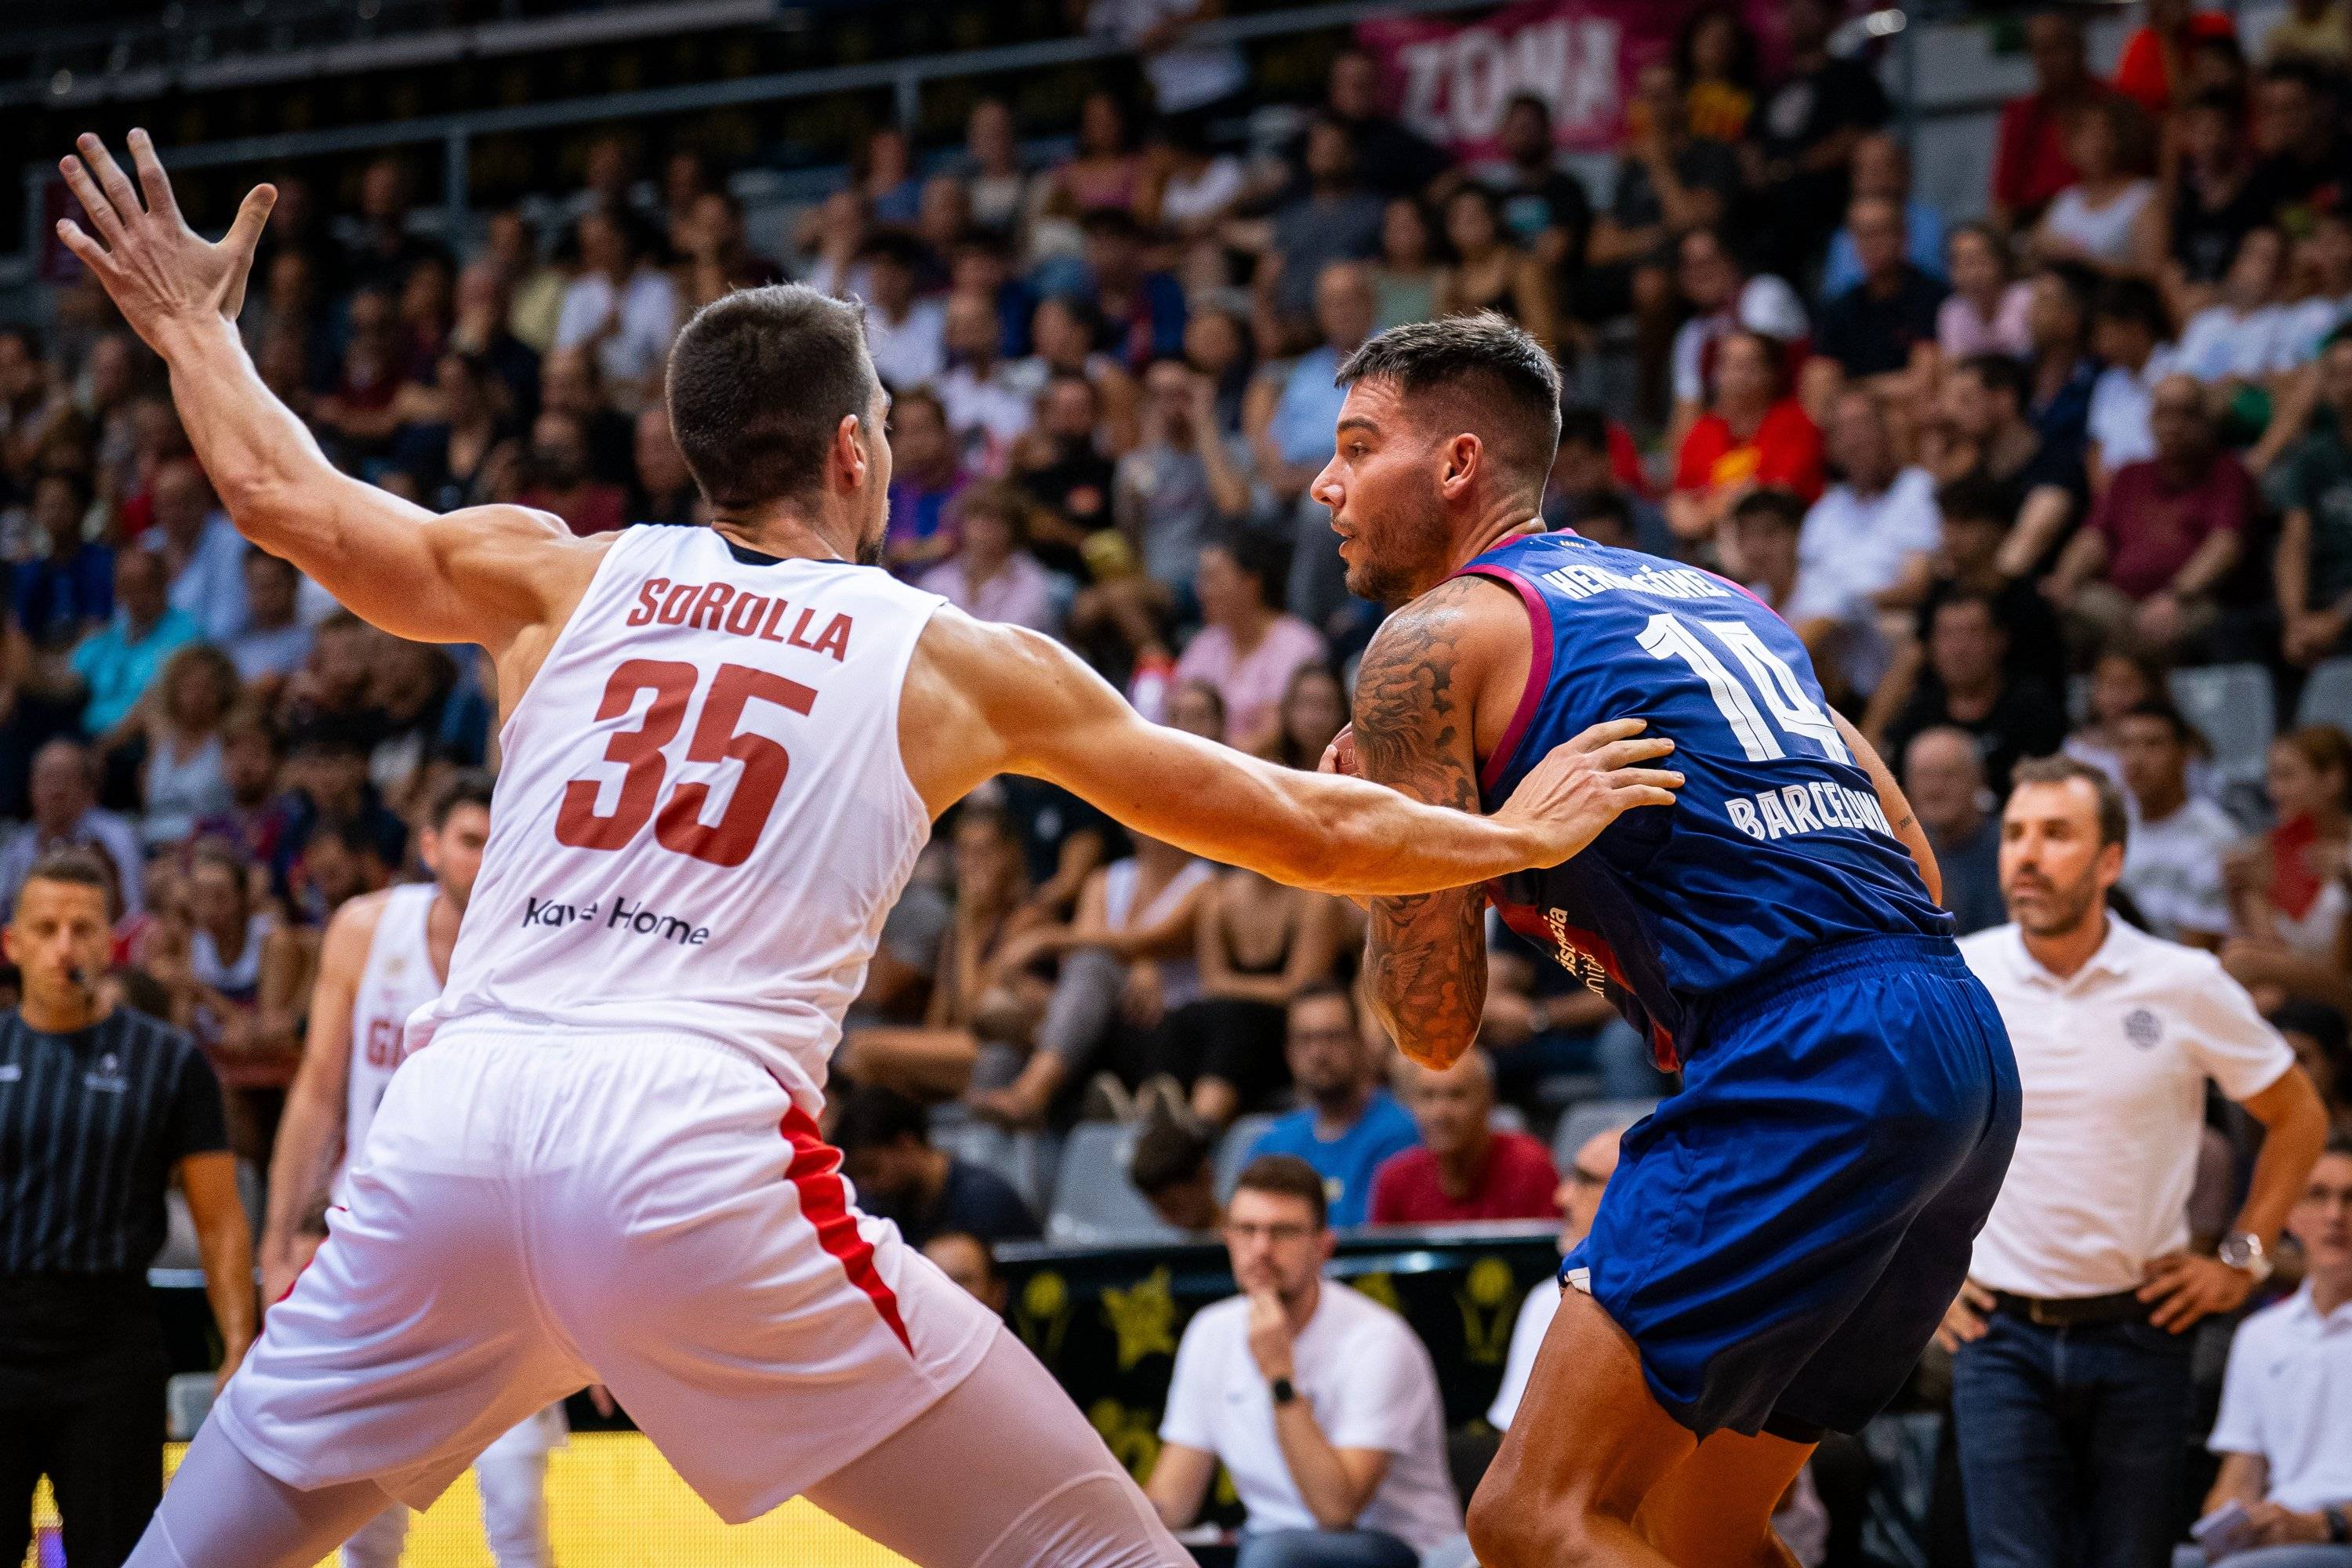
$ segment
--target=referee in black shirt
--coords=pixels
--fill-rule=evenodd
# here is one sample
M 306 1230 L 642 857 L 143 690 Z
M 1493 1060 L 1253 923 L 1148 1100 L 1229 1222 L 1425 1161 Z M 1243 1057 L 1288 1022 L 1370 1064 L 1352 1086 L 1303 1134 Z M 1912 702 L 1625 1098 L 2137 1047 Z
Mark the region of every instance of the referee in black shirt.
M 95 989 L 110 956 L 105 874 L 85 851 L 65 850 L 39 861 L 27 878 L 0 945 L 22 974 L 22 1005 L 0 1017 L 0 1565 L 22 1563 L 29 1542 L 32 1490 L 46 1472 L 58 1500 L 71 1568 L 119 1568 L 161 1499 L 166 1363 L 145 1269 L 165 1239 L 165 1192 L 176 1174 L 198 1231 L 209 1299 L 225 1346 L 221 1380 L 234 1371 L 257 1330 L 250 1237 L 237 1194 L 216 1079 L 186 1035 L 127 1008 L 106 1009 Z

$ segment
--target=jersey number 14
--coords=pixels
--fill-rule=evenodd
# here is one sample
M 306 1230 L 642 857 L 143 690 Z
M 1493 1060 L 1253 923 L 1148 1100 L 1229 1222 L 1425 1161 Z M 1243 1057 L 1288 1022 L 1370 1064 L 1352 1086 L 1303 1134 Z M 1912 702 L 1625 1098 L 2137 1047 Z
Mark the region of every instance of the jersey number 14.
M 1654 658 L 1684 660 L 1705 683 L 1748 761 L 1764 761 L 1786 756 L 1780 738 L 1758 705 L 1769 710 L 1780 733 L 1811 742 L 1830 760 L 1851 764 L 1853 757 L 1832 719 L 1811 698 L 1788 663 L 1763 642 L 1751 626 L 1738 621 L 1693 622 L 1672 613 L 1655 614 L 1637 639 Z M 1750 679 L 1740 680 L 1698 634 L 1701 626 L 1738 660 Z

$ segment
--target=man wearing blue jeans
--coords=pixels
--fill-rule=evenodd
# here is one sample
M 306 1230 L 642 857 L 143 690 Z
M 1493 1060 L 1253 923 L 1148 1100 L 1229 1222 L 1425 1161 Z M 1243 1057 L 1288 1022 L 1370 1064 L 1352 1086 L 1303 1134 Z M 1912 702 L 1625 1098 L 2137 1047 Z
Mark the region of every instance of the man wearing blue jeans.
M 1225 1213 L 1224 1236 L 1240 1294 L 1195 1313 L 1178 1346 L 1160 1435 L 1164 1442 L 1145 1491 L 1171 1530 L 1194 1520 L 1222 1460 L 1247 1514 L 1235 1568 L 1415 1568 L 1423 1552 L 1460 1532 L 1463 1515 L 1445 1466 L 1442 1403 L 1429 1353 L 1401 1317 L 1357 1291 L 1322 1279 L 1336 1241 L 1328 1224 L 1323 1177 L 1297 1156 L 1269 1153 L 1245 1165 Z
M 2270 1271 L 2270 1253 L 2326 1136 L 2325 1111 L 2290 1049 L 2210 954 L 2149 937 L 2106 913 L 2105 898 L 2123 868 L 2127 817 L 2113 784 L 2099 771 L 2062 756 L 2021 763 L 2002 822 L 1999 873 L 2011 922 L 1963 939 L 1962 954 L 1994 998 L 2011 1036 L 2025 1095 L 2021 1130 L 2005 1183 L 1976 1243 L 1969 1279 L 1937 1337 L 1956 1352 L 1953 1412 L 1969 1527 L 1977 1568 L 2159 1568 L 2168 1560 L 2193 1412 L 2187 1330 L 2208 1315 L 2235 1310 Z M 2215 1258 L 2190 1254 L 2187 1217 L 2209 1078 L 2268 1130 L 2244 1204 Z

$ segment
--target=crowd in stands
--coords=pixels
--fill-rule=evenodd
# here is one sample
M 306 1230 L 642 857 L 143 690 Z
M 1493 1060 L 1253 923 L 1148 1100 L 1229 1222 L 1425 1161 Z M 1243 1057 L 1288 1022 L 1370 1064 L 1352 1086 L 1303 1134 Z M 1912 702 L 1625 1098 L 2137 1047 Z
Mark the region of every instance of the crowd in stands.
M 954 147 L 877 129 L 773 256 L 758 251 L 723 172 L 695 149 L 608 136 L 587 149 L 583 188 L 480 217 L 453 249 L 419 221 L 403 163 L 370 163 L 348 212 L 287 175 L 240 317 L 258 373 L 344 469 L 436 510 L 506 501 L 546 510 L 578 532 L 708 521 L 663 411 L 664 356 L 687 315 L 729 289 L 789 279 L 864 301 L 872 356 L 895 397 L 887 568 L 971 612 L 1065 639 L 1153 719 L 1308 769 L 1347 720 L 1352 666 L 1381 611 L 1350 595 L 1313 480 L 1333 450 L 1337 363 L 1380 329 L 1450 311 L 1499 310 L 1555 352 L 1572 393 L 1543 516 L 1549 525 L 1707 565 L 1747 584 L 1798 629 L 1832 697 L 1896 765 L 1934 844 L 1962 931 L 2000 924 L 2000 803 L 2019 762 L 2063 751 L 2110 773 L 2132 803 L 2126 912 L 2158 935 L 2215 950 L 2293 1040 L 2340 1129 L 2352 1128 L 2352 686 L 2330 662 L 2352 651 L 2352 6 L 2312 0 L 2261 37 L 2175 0 L 2153 0 L 2112 79 L 2093 71 L 2078 18 L 2046 11 L 2023 21 L 2035 86 L 2004 108 L 1981 219 L 1923 203 L 1874 69 L 1832 53 L 1825 0 L 1787 0 L 1776 39 L 1711 6 L 1634 79 L 1622 142 L 1604 179 L 1571 173 L 1539 97 L 1510 102 L 1494 163 L 1463 162 L 1395 118 L 1374 56 L 1345 44 L 1279 146 L 1231 135 L 1247 73 L 1229 47 L 1188 43 L 1181 19 L 1139 34 L 1145 82 L 1098 86 L 1050 157 L 990 98 Z M 439 777 L 497 760 L 488 672 L 472 650 L 401 643 L 370 628 L 234 530 L 190 452 L 154 359 L 80 279 L 56 285 L 41 321 L 0 326 L 0 918 L 37 856 L 68 842 L 98 849 L 113 875 L 124 994 L 194 1032 L 228 1090 L 238 1152 L 262 1163 L 296 1062 L 320 929 L 343 900 L 415 872 L 412 827 Z M 1497 924 L 1481 1050 L 1448 1072 L 1403 1067 L 1353 1000 L 1360 912 L 1129 834 L 1052 786 L 1005 777 L 953 814 L 890 919 L 841 1051 L 837 1136 L 863 1195 L 917 1236 L 1035 1237 L 1034 1194 L 935 1142 L 943 1125 L 1052 1134 L 1089 1118 L 1137 1121 L 1136 1183 L 1179 1230 L 1220 1224 L 1209 1154 L 1234 1123 L 1320 1174 L 1333 1225 L 1558 1217 L 1563 1186 L 1540 1133 L 1579 1100 L 1654 1098 L 1668 1086 L 1610 1005 Z M 2182 699 L 2216 665 L 2238 673 L 2220 707 Z M 2241 750 L 2254 707 L 2284 716 Z

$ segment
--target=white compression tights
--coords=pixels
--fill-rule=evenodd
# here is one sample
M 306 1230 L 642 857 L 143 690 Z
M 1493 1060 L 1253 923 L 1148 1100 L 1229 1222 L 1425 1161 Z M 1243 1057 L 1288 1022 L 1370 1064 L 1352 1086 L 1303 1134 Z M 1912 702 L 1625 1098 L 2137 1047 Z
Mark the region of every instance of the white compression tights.
M 807 1493 L 825 1511 L 923 1568 L 1189 1568 L 1192 1560 L 1163 1528 L 1150 1503 L 1043 1366 L 1010 1333 L 1000 1329 L 980 1364 L 959 1386 L 896 1434 Z M 392 1500 L 370 1480 L 305 1491 L 279 1482 L 252 1464 L 210 1421 L 196 1437 L 127 1568 L 310 1568 L 381 1512 Z

